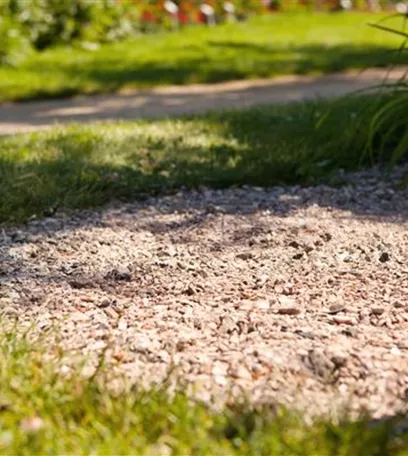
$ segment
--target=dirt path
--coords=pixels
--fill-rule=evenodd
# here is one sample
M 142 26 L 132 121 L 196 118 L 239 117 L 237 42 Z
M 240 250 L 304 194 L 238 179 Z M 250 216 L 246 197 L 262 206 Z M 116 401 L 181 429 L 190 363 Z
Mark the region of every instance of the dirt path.
M 383 81 L 387 71 L 383 69 L 370 69 L 362 73 L 352 72 L 319 77 L 301 76 L 290 76 L 267 80 L 262 80 L 231 82 L 209 85 L 180 86 L 170 87 L 112 95 L 95 96 L 58 100 L 0 105 L 0 135 L 31 131 L 49 127 L 56 123 L 81 122 L 114 119 L 154 118 L 175 115 L 204 112 L 209 110 L 234 109 L 269 103 L 282 103 L 320 97 L 340 96 L 344 94 L 379 84 Z M 390 73 L 389 81 L 400 78 L 405 70 L 397 69 Z
M 0 237 L 0 306 L 2 315 L 19 320 L 18 328 L 32 327 L 50 337 L 49 329 L 58 326 L 65 347 L 92 355 L 104 351 L 114 368 L 124 372 L 135 381 L 160 381 L 172 365 L 174 375 L 185 381 L 196 395 L 205 399 L 243 392 L 256 401 L 272 399 L 297 407 L 326 412 L 343 403 L 358 411 L 366 407 L 375 417 L 393 413 L 406 403 L 408 392 L 408 189 L 398 190 L 382 179 L 378 171 L 372 170 L 349 177 L 356 185 L 337 188 L 321 186 L 311 188 L 277 187 L 265 190 L 254 188 L 193 192 L 110 208 L 97 212 L 79 212 L 70 217 L 62 215 L 4 231 Z

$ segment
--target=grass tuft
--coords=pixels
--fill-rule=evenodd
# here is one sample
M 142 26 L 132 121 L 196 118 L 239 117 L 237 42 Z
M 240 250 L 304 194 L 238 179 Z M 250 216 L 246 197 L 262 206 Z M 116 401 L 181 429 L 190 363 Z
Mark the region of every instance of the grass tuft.
M 225 112 L 155 121 L 118 122 L 83 126 L 77 125 L 62 127 L 43 132 L 0 138 L 0 223 L 15 223 L 52 214 L 59 209 L 75 209 L 96 207 L 115 200 L 124 201 L 172 192 L 181 188 L 196 188 L 203 186 L 222 188 L 245 185 L 268 186 L 287 184 L 313 184 L 321 182 L 330 182 L 338 169 L 352 170 L 375 163 L 388 163 L 398 153 L 397 160 L 406 157 L 406 149 L 399 151 L 397 144 L 406 142 L 406 130 L 402 119 L 406 118 L 406 103 L 396 94 L 384 96 L 348 97 L 335 101 L 320 101 L 280 106 L 272 106 L 233 112 Z M 393 118 L 389 110 L 386 118 L 377 118 L 378 108 L 393 103 L 398 107 Z M 367 144 L 372 147 L 367 154 Z
M 119 454 L 230 455 L 310 455 L 375 456 L 404 456 L 408 443 L 408 433 L 402 426 L 404 417 L 398 416 L 377 422 L 364 418 L 355 420 L 345 419 L 338 423 L 318 418 L 309 425 L 297 415 L 275 406 L 252 407 L 243 403 L 229 404 L 217 411 L 178 392 L 170 396 L 163 388 L 145 390 L 129 387 L 115 393 L 106 380 L 112 377 L 103 367 L 92 378 L 84 378 L 72 362 L 69 375 L 61 369 L 65 362 L 64 353 L 44 342 L 6 330 L 0 337 L 0 453 L 5 454 L 76 454 Z

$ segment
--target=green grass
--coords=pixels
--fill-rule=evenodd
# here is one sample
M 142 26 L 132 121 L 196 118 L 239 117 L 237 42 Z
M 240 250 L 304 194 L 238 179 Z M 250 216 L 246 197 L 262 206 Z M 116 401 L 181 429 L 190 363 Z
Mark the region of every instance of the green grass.
M 60 47 L 34 54 L 18 67 L 0 67 L 0 101 L 70 95 L 80 93 L 108 92 L 126 88 L 150 87 L 159 85 L 222 81 L 290 74 L 315 74 L 398 63 L 407 64 L 407 53 L 399 54 L 395 51 L 401 43 L 402 38 L 368 27 L 366 23 L 379 21 L 383 15 L 359 13 L 319 14 L 292 14 L 288 13 L 258 17 L 244 23 L 226 24 L 215 28 L 191 27 L 176 33 L 162 33 L 137 37 L 130 41 L 104 45 L 94 52 L 78 48 Z M 401 29 L 403 20 L 395 19 L 388 24 Z
M 3 329 L 0 339 L 0 453 L 10 455 L 164 455 L 202 455 L 329 456 L 407 456 L 408 435 L 402 415 L 376 422 L 365 418 L 355 420 L 345 419 L 337 423 L 318 419 L 312 424 L 306 424 L 299 416 L 272 405 L 256 408 L 241 404 L 226 405 L 220 410 L 215 411 L 200 403 L 193 402 L 180 392 L 170 397 L 163 387 L 148 391 L 142 391 L 136 387 L 124 386 L 120 391 L 109 388 L 109 369 L 103 368 L 90 378 L 85 378 L 80 374 L 82 366 L 69 363 L 71 370 L 62 374 L 61 367 L 67 363 L 64 353 L 42 340 L 34 340 L 30 337 L 17 336 L 14 330 L 8 331 Z
M 393 131 L 389 125 L 395 123 L 392 116 L 379 126 L 381 151 L 374 148 L 379 141 L 370 126 L 370 120 L 377 109 L 386 102 L 383 97 L 347 97 L 336 102 L 320 101 L 284 106 L 272 106 L 240 111 L 226 112 L 164 120 L 124 122 L 66 126 L 46 131 L 0 138 L 0 223 L 21 222 L 33 216 L 43 216 L 56 208 L 71 209 L 95 207 L 114 200 L 132 200 L 151 195 L 167 193 L 182 188 L 195 188 L 202 186 L 221 188 L 238 185 L 270 186 L 280 184 L 313 184 L 321 181 L 332 182 L 332 173 L 340 168 L 353 171 L 361 165 L 389 160 L 398 136 L 405 133 L 404 123 L 398 122 L 399 129 Z M 371 154 L 364 154 L 369 138 L 374 146 Z M 404 110 L 397 112 L 399 121 L 404 118 Z M 388 101 L 399 98 L 397 94 L 387 97 Z M 388 142 L 383 143 L 382 138 L 387 132 Z

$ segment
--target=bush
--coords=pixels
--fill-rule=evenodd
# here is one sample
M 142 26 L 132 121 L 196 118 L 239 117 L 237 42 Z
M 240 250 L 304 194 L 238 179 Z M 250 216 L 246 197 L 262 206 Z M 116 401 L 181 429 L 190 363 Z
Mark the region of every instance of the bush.
M 12 65 L 16 64 L 25 57 L 25 55 L 29 52 L 31 47 L 29 41 L 23 32 L 23 31 L 20 25 L 6 17 L 0 17 L 0 64 L 5 65 Z
M 124 38 L 137 30 L 137 17 L 131 13 L 138 8 L 130 0 L 119 2 L 112 0 L 100 0 L 96 1 L 86 0 L 6 0 L 6 6 L 3 6 L 3 15 L 20 24 L 34 47 L 39 50 L 61 43 L 70 43 L 75 40 L 111 41 Z

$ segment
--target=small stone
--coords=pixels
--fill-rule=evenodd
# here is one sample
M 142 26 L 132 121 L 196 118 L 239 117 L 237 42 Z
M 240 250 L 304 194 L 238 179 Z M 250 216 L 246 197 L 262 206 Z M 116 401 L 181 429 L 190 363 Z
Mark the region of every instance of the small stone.
M 100 308 L 105 308 L 110 306 L 111 302 L 109 299 L 104 299 L 96 305 Z
M 335 303 L 331 305 L 330 306 L 328 312 L 330 314 L 335 314 L 341 312 L 345 310 L 345 304 L 343 303 Z
M 118 350 L 119 351 L 115 351 L 112 356 L 116 361 L 120 362 L 124 361 L 126 357 L 125 352 Z
M 284 306 L 286 307 L 281 307 L 278 309 L 278 313 L 282 315 L 297 315 L 301 313 L 301 311 L 299 308 L 291 306 Z
M 332 319 L 333 322 L 339 324 L 347 324 L 352 325 L 356 324 L 356 320 L 350 316 L 342 315 L 335 315 Z
M 228 316 L 221 316 L 220 318 L 221 322 L 220 324 L 219 331 L 223 333 L 230 334 L 233 332 L 238 330 L 238 328 L 234 319 Z
M 347 385 L 343 383 L 339 385 L 338 390 L 340 393 L 341 394 L 347 394 L 349 390 Z
M 245 261 L 253 258 L 253 254 L 250 252 L 243 252 L 238 254 L 237 253 L 236 258 L 239 259 L 243 260 Z
M 247 299 L 249 300 L 244 300 L 234 306 L 237 309 L 246 311 L 263 310 L 268 310 L 270 307 L 270 303 L 269 301 L 264 299 L 255 300 L 251 300 Z
M 401 354 L 401 350 L 397 347 L 396 346 L 392 347 L 390 352 L 392 355 L 399 356 Z
M 357 332 L 355 328 L 346 328 L 341 331 L 341 334 L 345 335 L 349 337 L 355 337 L 357 336 Z
M 86 321 L 88 320 L 88 316 L 84 313 L 79 311 L 75 311 L 77 312 L 73 312 L 70 316 L 70 319 L 75 322 L 81 322 Z
M 328 242 L 332 239 L 332 235 L 330 233 L 326 232 L 320 235 L 320 236 L 324 241 Z
M 388 252 L 384 252 L 380 255 L 379 260 L 379 261 L 383 263 L 389 261 L 390 259 L 390 254 Z
M 304 252 L 299 252 L 292 256 L 293 259 L 298 260 L 302 258 L 304 254 L 302 253 Z
M 196 289 L 190 284 L 184 291 L 183 293 L 187 295 L 187 296 L 191 296 L 195 294 L 196 293 Z
M 238 378 L 246 380 L 252 380 L 252 376 L 250 372 L 243 366 L 241 365 L 238 366 L 230 369 L 230 376 L 235 377 L 233 378 Z
M 279 303 L 282 307 L 298 307 L 296 299 L 293 297 L 285 295 L 281 295 L 278 299 Z
M 380 316 L 381 315 L 385 312 L 385 309 L 382 307 L 372 307 L 371 310 L 371 314 Z
M 347 360 L 347 356 L 344 354 L 340 353 L 336 353 L 331 356 L 331 359 L 335 366 L 337 367 L 341 367 L 345 364 Z
M 118 329 L 121 331 L 125 331 L 127 328 L 127 322 L 125 318 L 121 318 L 119 321 L 118 325 Z
M 212 371 L 212 375 L 216 377 L 219 376 L 225 376 L 227 375 L 228 367 L 225 363 L 217 362 L 217 361 L 213 364 Z
M 313 251 L 314 249 L 315 248 L 310 245 L 305 245 L 304 248 L 305 253 L 307 253 L 307 254 Z
M 107 343 L 102 340 L 97 340 L 87 345 L 87 349 L 93 351 L 101 350 L 105 348 Z
M 256 300 L 254 303 L 255 308 L 259 309 L 260 310 L 268 310 L 270 307 L 270 303 L 268 300 L 260 299 L 261 300 Z
M 95 301 L 95 297 L 91 296 L 81 296 L 80 299 L 82 302 L 91 303 Z
M 287 245 L 294 248 L 299 248 L 301 245 L 296 241 L 294 240 L 292 241 Z
M 109 307 L 108 307 L 104 309 L 105 314 L 110 318 L 115 319 L 117 319 L 119 315 L 118 314 L 113 308 Z
M 334 363 L 326 354 L 323 350 L 319 349 L 313 349 L 309 350 L 307 355 L 302 357 L 303 361 L 308 368 L 316 375 L 322 378 L 327 381 L 330 380 L 333 374 L 336 369 L 336 365 Z
M 75 289 L 91 288 L 94 287 L 94 283 L 91 281 L 87 279 L 75 279 L 68 282 L 71 287 Z
M 297 329 L 293 332 L 296 334 L 302 337 L 309 339 L 314 339 L 316 338 L 316 334 L 311 331 L 307 330 L 299 329 Z
M 129 271 L 125 268 L 120 267 L 114 269 L 107 274 L 106 273 L 105 279 L 113 279 L 117 281 L 124 281 L 129 282 L 133 279 Z

